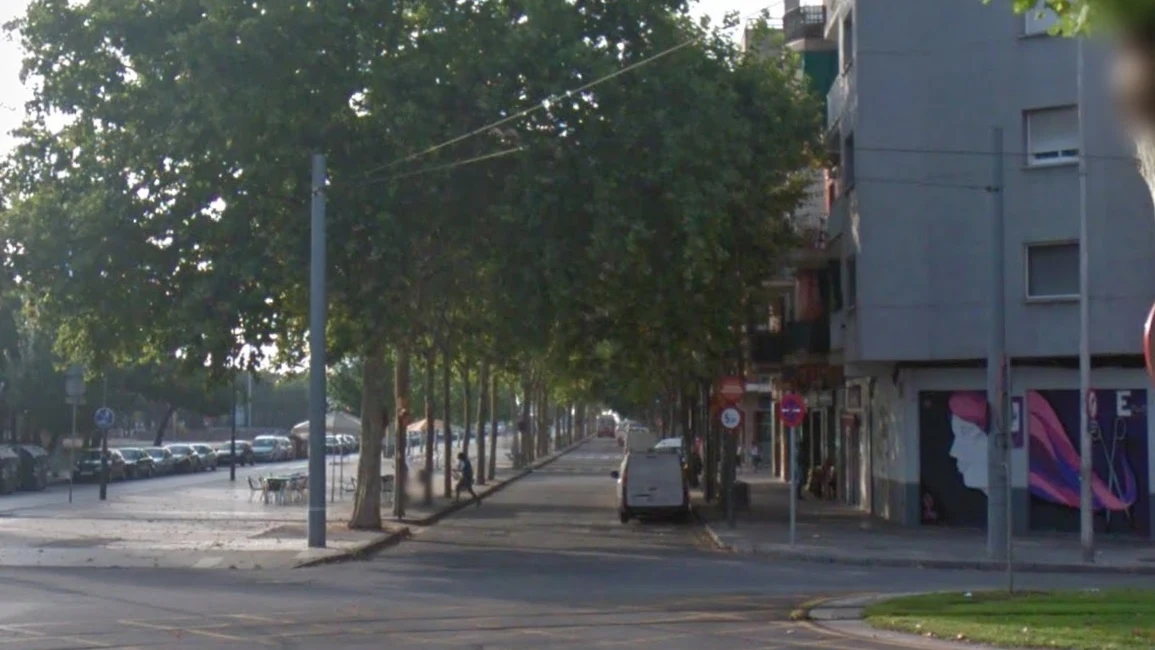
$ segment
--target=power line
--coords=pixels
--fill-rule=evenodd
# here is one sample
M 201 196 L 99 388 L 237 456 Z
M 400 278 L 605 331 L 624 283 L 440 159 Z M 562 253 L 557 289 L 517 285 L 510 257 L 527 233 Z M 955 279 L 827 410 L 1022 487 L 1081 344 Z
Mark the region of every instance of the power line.
M 373 169 L 364 175 L 369 176 L 430 154 L 468 139 L 495 129 L 544 109 L 557 102 L 585 92 L 597 86 L 670 55 L 699 41 L 706 34 L 702 33 L 596 79 L 560 93 L 552 94 L 527 107 L 512 114 L 481 127 L 476 128 L 463 134 Z M 785 0 L 778 0 L 742 17 L 756 16 L 772 8 L 782 5 Z M 738 26 L 744 24 L 740 19 Z
M 511 148 L 441 165 L 434 166 L 400 174 L 380 177 L 367 181 L 362 185 L 367 185 L 394 180 L 398 180 L 420 175 L 453 169 L 458 167 L 507 156 L 525 150 L 523 146 Z

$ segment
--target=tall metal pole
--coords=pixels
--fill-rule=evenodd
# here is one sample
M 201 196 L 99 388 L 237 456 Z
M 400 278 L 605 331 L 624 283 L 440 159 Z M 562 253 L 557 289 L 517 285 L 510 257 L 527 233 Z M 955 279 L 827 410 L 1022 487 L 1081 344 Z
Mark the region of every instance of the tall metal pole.
M 325 457 L 326 383 L 325 335 L 327 316 L 327 306 L 325 276 L 326 258 L 325 233 L 325 157 L 317 153 L 312 160 L 310 295 L 310 362 L 308 482 L 309 486 L 308 533 L 308 547 L 321 548 L 326 546 Z
M 796 526 L 797 514 L 798 484 L 799 477 L 797 475 L 798 470 L 797 453 L 797 428 L 792 426 L 789 429 L 789 489 L 790 493 L 789 502 L 789 513 L 790 517 L 789 528 L 789 541 L 792 546 L 796 541 Z
M 253 407 L 253 375 L 251 371 L 247 373 L 246 411 L 245 423 L 247 427 L 253 427 L 253 417 L 252 413 Z
M 992 176 L 990 189 L 992 196 L 991 241 L 991 282 L 990 335 L 987 363 L 986 399 L 989 406 L 987 458 L 988 477 L 987 486 L 987 552 L 993 560 L 1006 560 L 1008 511 L 1011 506 L 1007 497 L 1007 485 L 1010 479 L 1005 458 L 1008 448 L 1003 405 L 1005 349 L 1005 251 L 1003 157 L 1004 153 L 1002 127 L 994 127 L 992 135 Z
M 229 481 L 236 481 L 236 474 L 237 448 L 236 444 L 237 422 L 237 390 L 236 383 L 234 378 L 231 383 L 232 411 L 231 415 L 230 446 L 230 468 Z
M 1089 255 L 1087 193 L 1087 165 L 1085 123 L 1084 78 L 1084 37 L 1077 38 L 1077 97 L 1079 132 L 1079 269 L 1080 298 L 1079 303 L 1080 335 L 1079 341 L 1080 449 L 1080 533 L 1083 559 L 1087 562 L 1094 562 L 1094 528 L 1092 487 L 1093 475 L 1092 443 L 1088 409 L 1091 373 L 1089 333 L 1090 317 Z
M 75 471 L 75 449 L 77 441 L 77 406 L 75 402 L 72 405 L 71 438 L 69 448 L 69 503 L 73 502 L 73 495 Z
M 101 474 L 99 492 L 99 499 L 103 501 L 107 499 L 107 493 L 109 477 L 108 457 L 109 453 L 108 448 L 108 437 L 109 429 L 106 427 L 101 427 L 101 455 L 100 470 Z M 107 407 L 107 375 L 103 379 L 103 387 L 101 405 Z

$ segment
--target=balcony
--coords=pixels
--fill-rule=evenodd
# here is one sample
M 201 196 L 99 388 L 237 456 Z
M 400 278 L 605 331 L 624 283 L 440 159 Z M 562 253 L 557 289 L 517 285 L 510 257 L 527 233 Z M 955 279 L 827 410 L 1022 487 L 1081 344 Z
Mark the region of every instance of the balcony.
M 783 17 L 783 26 L 786 43 L 811 39 L 824 39 L 826 19 L 826 9 L 822 6 L 799 6 L 785 13 Z
M 829 353 L 831 349 L 830 330 L 830 319 L 828 315 L 814 320 L 791 322 L 787 328 L 787 353 L 800 353 L 808 355 L 817 355 Z
M 850 204 L 852 200 L 853 189 L 851 194 L 847 194 L 839 197 L 832 203 L 830 212 L 826 224 L 826 230 L 829 240 L 833 240 L 837 238 L 848 231 L 850 220 Z
M 828 130 L 838 128 L 845 115 L 853 110 L 855 101 L 853 84 L 854 70 L 853 65 L 837 76 L 826 96 L 826 106 L 827 110 L 826 125 Z
M 777 366 L 783 363 L 786 351 L 787 336 L 781 332 L 751 332 L 749 336 L 750 357 L 751 363 L 755 366 Z

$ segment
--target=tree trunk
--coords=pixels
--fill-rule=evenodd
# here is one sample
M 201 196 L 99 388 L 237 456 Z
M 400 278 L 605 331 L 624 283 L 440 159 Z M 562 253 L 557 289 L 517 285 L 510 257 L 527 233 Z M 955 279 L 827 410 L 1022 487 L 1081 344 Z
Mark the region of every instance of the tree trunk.
M 489 360 L 483 360 L 480 367 L 478 384 L 479 390 L 477 410 L 478 428 L 477 461 L 477 481 L 480 486 L 486 484 L 487 478 L 486 428 L 489 415 Z M 492 431 L 491 435 L 496 435 L 496 431 Z
M 497 425 L 497 413 L 498 383 L 496 373 L 493 373 L 489 378 L 489 396 L 491 431 L 490 443 L 489 466 L 488 475 L 490 479 L 494 479 L 496 474 L 497 448 L 497 440 L 498 436 Z
M 461 369 L 463 392 L 463 405 L 464 437 L 461 450 L 468 458 L 472 431 L 472 426 L 473 414 L 471 413 L 472 401 L 471 370 L 469 360 L 467 357 L 462 364 Z
M 154 436 L 153 446 L 158 447 L 163 445 L 165 431 L 171 418 L 175 411 L 175 407 L 170 405 L 167 408 L 163 416 L 156 429 Z
M 533 446 L 531 436 L 532 431 L 531 414 L 531 406 L 532 394 L 530 377 L 528 371 L 523 375 L 522 390 L 523 396 L 521 408 L 521 419 L 518 426 L 519 444 L 519 450 L 517 468 L 521 470 L 530 459 L 531 450 Z
M 368 350 L 363 358 L 363 371 L 361 429 L 361 450 L 358 463 L 357 482 L 352 515 L 349 524 L 349 528 L 363 530 L 378 530 L 382 527 L 381 508 L 381 464 L 386 398 L 384 394 L 387 368 L 383 350 Z
M 394 373 L 396 420 L 395 467 L 394 500 L 393 515 L 399 519 L 404 517 L 407 494 L 408 472 L 407 457 L 407 428 L 410 417 L 410 355 L 408 350 L 402 347 L 397 350 L 397 358 Z
M 424 434 L 424 468 L 422 484 L 423 490 L 423 502 L 427 507 L 433 503 L 433 489 L 434 461 L 436 442 L 434 420 L 434 397 L 436 361 L 436 351 L 432 346 L 425 352 L 425 365 L 424 388 L 425 395 L 424 410 L 425 425 Z
M 549 428 L 549 401 L 547 391 L 543 383 L 539 383 L 537 392 L 539 396 L 538 409 L 537 408 L 538 418 L 539 447 L 537 457 L 542 458 L 549 454 L 550 431 Z
M 443 367 L 442 372 L 444 435 L 443 449 L 444 463 L 443 481 L 444 495 L 447 499 L 452 497 L 452 476 L 453 460 L 452 447 L 453 439 L 451 423 L 452 403 L 451 385 L 452 359 L 447 346 L 443 351 Z

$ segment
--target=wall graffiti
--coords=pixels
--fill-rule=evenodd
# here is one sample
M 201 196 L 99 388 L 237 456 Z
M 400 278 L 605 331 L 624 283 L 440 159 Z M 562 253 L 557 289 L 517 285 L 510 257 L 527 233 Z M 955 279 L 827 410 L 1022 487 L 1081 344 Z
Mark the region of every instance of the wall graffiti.
M 1146 535 L 1150 534 L 1146 390 L 1095 390 L 1089 405 L 1094 477 L 1092 491 L 1097 530 L 1113 532 L 1132 532 Z M 1073 531 L 1079 529 L 1080 480 L 1079 393 L 1075 390 L 1028 391 L 1027 396 L 1031 509 L 1031 527 L 1035 529 Z
M 919 446 L 923 523 L 985 527 L 987 504 L 987 412 L 984 391 L 924 391 L 919 394 Z

